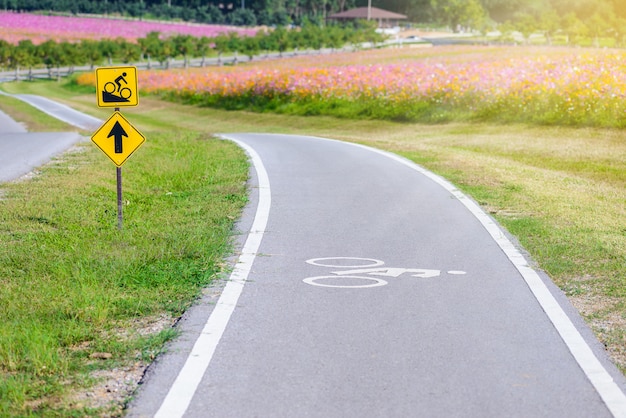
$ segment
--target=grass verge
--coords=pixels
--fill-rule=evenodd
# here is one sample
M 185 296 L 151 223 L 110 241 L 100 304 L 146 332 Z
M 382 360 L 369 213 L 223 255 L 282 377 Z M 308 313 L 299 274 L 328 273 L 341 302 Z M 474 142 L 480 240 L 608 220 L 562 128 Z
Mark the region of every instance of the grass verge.
M 126 112 L 130 121 L 148 137 L 148 141 L 128 163 L 130 193 L 128 213 L 139 222 L 128 226 L 150 235 L 164 226 L 155 224 L 150 207 L 173 190 L 162 185 L 174 180 L 176 170 L 162 175 L 161 165 L 170 163 L 166 156 L 181 143 L 213 144 L 213 140 L 199 140 L 214 132 L 277 132 L 315 135 L 362 143 L 401 154 L 448 178 L 472 196 L 518 238 L 539 264 L 567 294 L 586 319 L 622 370 L 626 370 L 626 180 L 626 132 L 616 129 L 575 128 L 456 123 L 428 125 L 382 121 L 341 119 L 321 116 L 307 117 L 215 110 L 164 102 L 151 97 L 141 97 L 139 106 Z M 87 147 L 82 153 L 70 155 L 28 184 L 8 185 L 8 196 L 19 196 L 24 202 L 12 218 L 2 222 L 3 240 L 10 239 L 9 229 L 22 224 L 48 231 L 54 239 L 65 240 L 57 219 L 64 214 L 29 214 L 30 220 L 17 218 L 29 206 L 51 211 L 67 198 L 71 203 L 75 223 L 88 222 L 99 226 L 87 234 L 104 233 L 112 235 L 98 254 L 122 253 L 120 238 L 106 228 L 114 228 L 114 202 L 113 171 L 111 163 L 93 147 Z M 108 113 L 96 108 L 94 95 L 66 89 L 57 83 L 21 83 L 2 86 L 7 90 L 54 97 L 81 110 L 104 119 Z M 47 201 L 31 201 L 30 193 L 19 191 L 43 181 L 57 172 L 67 172 L 65 176 L 52 178 L 60 187 Z M 165 312 L 175 316 L 185 305 L 169 305 L 164 300 L 152 310 L 135 310 L 134 318 L 154 318 Z M 211 158 L 217 166 L 230 161 L 238 167 L 243 166 L 244 157 L 228 144 L 218 143 L 229 152 L 212 154 Z M 66 251 L 46 252 L 38 251 L 42 265 L 53 265 L 56 257 L 63 257 Z M 115 329 L 133 328 L 128 311 Z M 63 185 L 80 177 L 83 187 L 79 196 L 73 187 Z M 104 334 L 102 345 L 113 331 L 101 322 L 97 331 Z M 100 350 L 89 338 L 70 347 L 90 346 L 92 351 Z M 154 253 L 154 267 L 173 247 Z M 136 299 L 140 293 L 130 293 L 127 305 L 144 304 Z M 54 274 L 46 274 L 44 284 L 59 281 Z M 126 352 L 137 354 L 136 343 L 127 343 Z M 194 293 L 182 293 L 178 300 L 192 301 Z M 222 195 L 238 201 L 240 194 L 228 192 Z M 193 197 L 178 195 L 180 206 Z M 78 364 L 91 362 L 84 351 Z M 89 277 L 79 269 L 71 277 Z M 190 158 L 182 148 L 176 158 Z M 186 228 L 184 223 L 172 223 L 172 228 Z M 91 170 L 100 173 L 95 177 L 84 177 Z M 23 284 L 5 279 L 19 290 Z M 68 373 L 79 376 L 82 368 L 74 366 L 76 370 Z M 134 246 L 145 246 L 150 244 L 139 240 Z M 53 183 L 44 183 L 41 194 Z M 197 217 L 192 208 L 186 217 Z M 80 166 L 80 175 L 70 175 Z M 136 190 L 135 183 L 145 184 Z M 88 197 L 89 205 L 80 202 Z M 124 273 L 125 280 L 134 275 Z
M 90 144 L 84 143 L 41 169 L 29 180 L 3 184 L 0 205 L 0 371 L 0 416 L 56 416 L 117 415 L 121 405 L 104 405 L 98 412 L 90 402 L 73 394 L 92 383 L 95 370 L 103 371 L 149 361 L 174 334 L 169 326 L 223 268 L 223 259 L 231 253 L 230 238 L 233 223 L 246 201 L 245 184 L 248 173 L 246 159 L 236 146 L 198 131 L 152 130 L 144 123 L 149 140 L 124 167 L 124 230 L 118 231 L 114 164 Z M 159 321 L 161 326 L 146 334 Z

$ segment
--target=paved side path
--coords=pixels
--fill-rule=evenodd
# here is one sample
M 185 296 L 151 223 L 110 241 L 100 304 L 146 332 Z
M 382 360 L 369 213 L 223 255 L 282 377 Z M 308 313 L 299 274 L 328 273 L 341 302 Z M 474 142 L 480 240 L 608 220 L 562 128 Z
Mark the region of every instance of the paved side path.
M 15 121 L 9 116 L 3 112 L 0 112 L 0 134 L 21 133 L 26 133 L 27 131 L 25 127 L 21 124 Z
M 28 133 L 23 125 L 16 122 L 7 115 L 0 111 L 0 182 L 13 180 L 30 172 L 37 167 L 49 161 L 52 157 L 65 151 L 83 138 L 78 132 Z M 10 95 L 0 91 L 1 95 L 9 96 L 19 99 L 48 114 L 71 125 L 87 130 L 95 130 L 102 124 L 101 120 L 77 111 L 69 107 L 46 98 L 34 95 Z
M 67 132 L 57 132 L 53 133 L 0 133 L 0 182 L 10 181 L 29 173 L 39 166 L 48 162 L 54 156 L 60 154 L 77 142 L 81 140 L 81 136 L 77 133 Z
M 443 180 L 398 157 L 359 146 L 316 138 L 278 135 L 227 134 L 250 153 L 257 173 L 251 185 L 252 203 L 240 225 L 246 234 L 240 258 L 224 289 L 210 289 L 204 302 L 195 307 L 181 322 L 182 337 L 152 367 L 129 410 L 128 417 L 509 417 L 597 417 L 626 416 L 624 379 L 560 292 L 542 275 L 532 270 L 501 230 L 478 206 Z
M 45 113 L 62 121 L 82 129 L 90 131 L 95 131 L 102 125 L 103 121 L 94 117 L 75 110 L 65 105 L 41 96 L 25 94 L 10 95 L 0 91 L 0 94 L 12 97 L 23 101 Z
M 10 181 L 27 174 L 37 167 L 49 161 L 53 156 L 61 153 L 80 140 L 81 136 L 76 132 L 28 133 L 24 127 L 0 111 L 0 182 Z

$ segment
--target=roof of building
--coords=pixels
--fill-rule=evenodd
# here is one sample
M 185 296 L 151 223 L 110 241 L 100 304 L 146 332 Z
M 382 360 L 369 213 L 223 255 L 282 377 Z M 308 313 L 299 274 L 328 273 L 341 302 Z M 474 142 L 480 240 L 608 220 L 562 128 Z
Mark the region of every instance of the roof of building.
M 360 7 L 331 15 L 329 18 L 332 19 L 368 19 L 368 7 Z M 407 16 L 373 7 L 371 7 L 371 12 L 370 19 L 392 19 L 396 20 L 403 19 L 407 19 Z

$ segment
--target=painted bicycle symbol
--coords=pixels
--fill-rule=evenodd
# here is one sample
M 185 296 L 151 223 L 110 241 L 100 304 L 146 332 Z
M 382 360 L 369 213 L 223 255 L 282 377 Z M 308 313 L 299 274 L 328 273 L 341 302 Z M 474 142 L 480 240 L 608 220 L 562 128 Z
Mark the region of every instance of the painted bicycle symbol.
M 132 96 L 132 92 L 130 88 L 126 87 L 122 87 L 123 84 L 127 85 L 129 83 L 126 79 L 127 73 L 125 72 L 113 81 L 110 81 L 104 84 L 102 95 L 102 102 L 128 102 L 130 97 Z
M 329 275 L 304 278 L 303 282 L 314 286 L 334 288 L 368 288 L 384 286 L 388 284 L 388 281 L 382 278 L 397 278 L 404 275 L 419 278 L 431 278 L 441 276 L 441 271 L 433 269 L 384 267 L 384 261 L 370 258 L 346 257 L 329 257 L 327 258 L 317 258 L 306 260 L 306 263 L 316 266 L 331 268 L 341 268 L 342 270 L 331 271 Z M 463 275 L 467 273 L 459 270 L 450 270 L 446 272 L 449 275 Z

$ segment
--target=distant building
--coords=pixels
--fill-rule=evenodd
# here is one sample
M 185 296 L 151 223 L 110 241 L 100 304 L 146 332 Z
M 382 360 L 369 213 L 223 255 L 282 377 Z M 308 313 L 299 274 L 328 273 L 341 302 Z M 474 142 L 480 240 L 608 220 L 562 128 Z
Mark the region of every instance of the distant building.
M 407 16 L 373 7 L 370 8 L 366 7 L 360 7 L 331 15 L 327 18 L 340 21 L 368 19 L 377 21 L 379 27 L 391 27 L 399 25 L 399 21 L 407 19 Z

